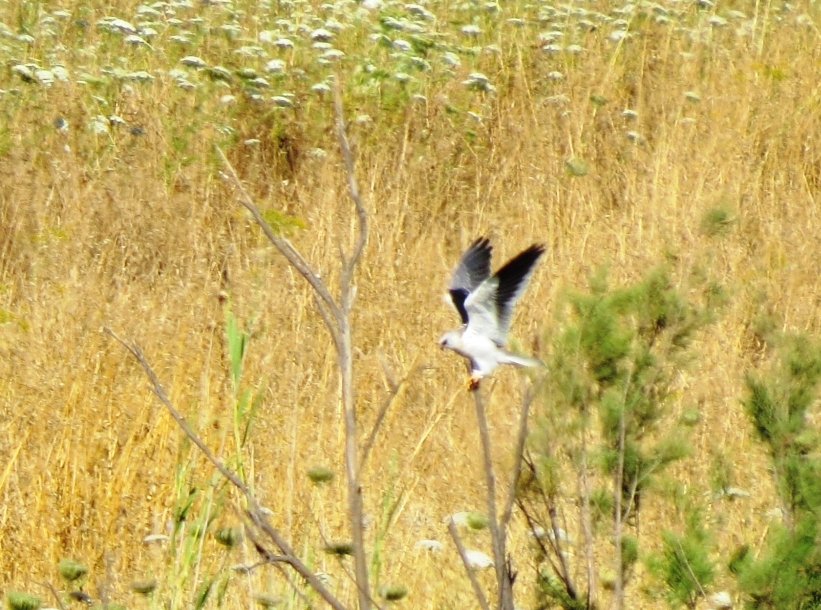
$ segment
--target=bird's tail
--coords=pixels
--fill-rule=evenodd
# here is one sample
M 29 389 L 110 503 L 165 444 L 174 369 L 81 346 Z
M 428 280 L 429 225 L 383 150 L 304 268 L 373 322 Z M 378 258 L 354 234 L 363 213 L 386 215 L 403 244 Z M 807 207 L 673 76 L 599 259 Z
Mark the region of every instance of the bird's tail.
M 504 352 L 504 358 L 501 362 L 505 364 L 512 364 L 517 366 L 532 367 L 544 367 L 545 365 L 541 360 L 509 352 Z

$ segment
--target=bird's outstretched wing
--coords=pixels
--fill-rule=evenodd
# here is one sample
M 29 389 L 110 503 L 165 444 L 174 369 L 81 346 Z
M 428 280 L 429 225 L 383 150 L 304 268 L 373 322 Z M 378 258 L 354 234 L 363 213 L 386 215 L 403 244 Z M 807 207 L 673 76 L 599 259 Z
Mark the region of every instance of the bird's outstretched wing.
M 499 323 L 499 332 L 504 341 L 507 334 L 511 320 L 513 307 L 524 291 L 538 260 L 545 251 L 545 246 L 535 243 L 512 259 L 496 272 L 494 277 L 498 278 L 499 282 L 495 297 Z
M 464 303 L 464 307 L 469 321 L 468 329 L 490 339 L 499 347 L 504 347 L 515 302 L 521 295 L 533 271 L 535 264 L 544 251 L 544 246 L 534 244 L 509 261 L 491 277 L 488 278 L 469 294 Z
M 469 320 L 468 312 L 465 307 L 465 302 L 469 295 L 490 277 L 490 265 L 492 246 L 487 238 L 481 237 L 474 241 L 471 245 L 462 255 L 452 275 L 449 289 L 449 293 L 453 303 L 459 314 L 463 324 L 468 324 Z

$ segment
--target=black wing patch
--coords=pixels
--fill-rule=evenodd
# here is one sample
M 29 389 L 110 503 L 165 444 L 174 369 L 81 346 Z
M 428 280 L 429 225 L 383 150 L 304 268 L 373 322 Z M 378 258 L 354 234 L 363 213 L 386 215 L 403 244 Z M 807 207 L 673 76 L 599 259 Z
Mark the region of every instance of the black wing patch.
M 468 315 L 464 304 L 469 294 L 468 290 L 464 289 L 451 289 L 449 293 L 453 303 L 459 314 L 464 326 L 468 324 Z
M 498 287 L 496 293 L 496 305 L 500 318 L 504 318 L 508 305 L 518 297 L 534 265 L 545 250 L 544 245 L 534 244 L 512 259 L 496 272 L 495 276 L 498 280 Z

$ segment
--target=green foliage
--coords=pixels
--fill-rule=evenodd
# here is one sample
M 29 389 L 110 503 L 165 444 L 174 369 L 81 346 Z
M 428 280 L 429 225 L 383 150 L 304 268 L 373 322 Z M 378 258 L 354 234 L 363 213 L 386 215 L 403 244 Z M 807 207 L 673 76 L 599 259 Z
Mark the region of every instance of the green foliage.
M 297 216 L 286 214 L 272 208 L 260 210 L 260 212 L 263 218 L 275 233 L 280 234 L 285 234 L 292 233 L 297 230 L 303 230 L 307 228 L 307 222 L 302 218 Z
M 565 165 L 568 175 L 575 177 L 581 177 L 587 175 L 589 171 L 588 163 L 583 159 L 579 157 L 573 157 L 565 160 Z
M 208 599 L 212 590 L 216 578 L 207 578 L 200 586 L 196 593 L 193 606 L 194 610 L 202 610 Z
M 614 506 L 612 493 L 607 488 L 595 488 L 590 495 L 590 501 L 591 509 L 593 513 L 594 519 L 604 519 L 612 516 Z
M 8 590 L 6 593 L 6 597 L 9 610 L 38 610 L 42 604 L 39 598 L 28 593 L 15 590 Z
M 685 426 L 690 427 L 697 425 L 701 420 L 701 414 L 699 410 L 695 408 L 690 407 L 683 410 L 679 418 L 679 423 Z
M 731 461 L 722 452 L 718 451 L 713 457 L 711 461 L 710 470 L 711 488 L 714 493 L 721 493 L 728 489 L 733 484 L 733 470 Z
M 626 536 L 621 539 L 622 561 L 622 568 L 624 572 L 626 572 L 633 567 L 638 560 L 639 556 L 638 547 L 638 540 L 635 536 Z
M 567 585 L 552 572 L 543 570 L 538 573 L 537 580 L 538 593 L 543 600 L 549 600 L 550 606 L 542 605 L 538 607 L 553 607 L 557 606 L 565 610 L 585 610 L 588 608 L 587 601 L 569 592 Z
M 700 597 L 704 596 L 705 590 L 715 576 L 715 566 L 709 555 L 709 536 L 702 526 L 700 516 L 697 511 L 690 511 L 687 516 L 687 523 L 684 535 L 680 536 L 670 531 L 662 532 L 663 549 L 660 555 L 653 555 L 648 558 L 648 566 L 653 574 L 662 581 L 666 589 L 668 601 L 673 608 L 683 605 L 689 608 L 695 608 Z
M 254 596 L 254 601 L 261 607 L 265 609 L 269 609 L 275 607 L 281 603 L 281 598 L 265 594 L 258 594 Z
M 404 494 L 401 492 L 397 494 L 397 482 L 399 474 L 399 468 L 394 458 L 390 462 L 390 479 L 383 492 L 380 504 L 380 517 L 376 528 L 370 563 L 371 577 L 372 582 L 380 582 L 385 543 L 389 529 L 393 523 L 397 511 L 400 507 Z
M 729 572 L 737 576 L 748 567 L 751 561 L 749 545 L 743 544 L 734 550 L 727 564 Z
M 239 545 L 244 537 L 241 529 L 237 527 L 227 527 L 218 529 L 215 531 L 214 536 L 215 540 L 221 545 L 230 549 Z
M 227 305 L 225 311 L 225 316 L 226 320 L 225 325 L 226 338 L 228 349 L 230 370 L 233 387 L 238 388 L 241 376 L 242 366 L 248 339 L 248 335 L 247 331 L 239 331 L 236 317 Z
M 703 234 L 709 237 L 718 237 L 726 235 L 734 222 L 731 212 L 725 207 L 719 206 L 710 209 L 705 212 L 701 218 L 700 229 Z
M 333 471 L 324 466 L 319 465 L 311 468 L 307 471 L 308 478 L 315 484 L 320 485 L 332 481 L 335 475 Z
M 249 439 L 252 426 L 258 409 L 262 402 L 264 387 L 252 395 L 251 388 L 242 388 L 242 376 L 243 364 L 247 351 L 251 333 L 247 328 L 241 330 L 237 319 L 231 309 L 230 299 L 224 304 L 226 348 L 227 352 L 230 378 L 234 395 L 233 406 L 233 427 L 235 446 L 235 465 L 237 473 L 241 478 L 245 479 L 245 472 L 242 451 L 245 447 Z M 253 320 L 246 326 L 252 326 Z
M 637 517 L 643 491 L 666 467 L 690 454 L 686 432 L 699 422 L 698 412 L 692 408 L 685 421 L 671 422 L 666 417 L 677 373 L 687 364 L 687 349 L 698 330 L 713 320 L 717 302 L 710 296 L 714 290 L 704 278 L 695 278 L 700 289 L 700 302 L 675 286 L 668 268 L 659 266 L 633 285 L 611 289 L 604 269 L 591 276 L 588 290 L 568 293 L 563 311 L 567 316 L 551 339 L 553 349 L 547 362 L 548 373 L 543 395 L 545 419 L 530 439 L 535 464 L 550 463 L 550 469 L 539 469 L 535 480 L 544 493 L 522 494 L 520 503 L 540 526 L 556 515 L 553 501 L 561 492 L 561 469 L 555 456 L 561 452 L 571 456 L 575 473 L 586 472 L 591 490 L 588 498 L 591 520 L 600 525 L 598 531 L 612 532 L 617 501 L 621 509 L 620 519 Z M 539 583 L 542 602 L 570 608 L 577 604 L 577 596 L 568 575 L 557 569 L 549 577 L 543 575 Z M 682 539 L 669 538 L 669 544 L 684 545 L 683 558 L 698 564 L 698 578 L 712 576 L 712 567 L 701 554 L 696 529 Z M 638 539 L 624 533 L 615 552 L 621 554 L 622 575 L 613 575 L 627 581 L 639 556 Z M 548 506 L 537 508 L 537 497 Z M 598 423 L 598 436 L 591 428 Z M 588 446 L 589 439 L 596 439 L 595 444 Z
M 352 555 L 354 551 L 353 543 L 344 541 L 342 542 L 330 542 L 324 546 L 323 550 L 330 555 L 339 556 L 345 556 Z
M 379 592 L 380 596 L 388 602 L 399 601 L 407 596 L 408 590 L 404 585 L 398 584 L 393 585 L 387 585 L 380 587 Z
M 68 582 L 74 582 L 87 574 L 88 568 L 84 565 L 72 559 L 64 558 L 59 561 L 58 567 L 58 571 L 61 577 Z
M 767 446 L 775 468 L 778 491 L 791 516 L 799 518 L 804 511 L 815 511 L 821 508 L 821 461 L 815 452 L 819 445 L 818 438 L 806 421 L 807 411 L 817 398 L 821 379 L 821 346 L 811 343 L 807 338 L 799 336 L 783 338 L 782 356 L 777 367 L 766 375 L 747 374 L 747 395 L 742 402 L 758 436 Z
M 817 543 L 821 527 L 819 516 L 821 508 L 821 460 L 818 454 L 819 444 L 817 432 L 808 424 L 807 413 L 818 397 L 821 384 L 821 346 L 804 336 L 778 336 L 771 332 L 771 340 L 778 346 L 779 358 L 769 371 L 748 375 L 746 380 L 747 394 L 742 401 L 758 437 L 766 445 L 772 460 L 777 492 L 781 499 L 784 525 L 771 528 L 766 549 L 758 561 L 751 560 L 746 546 L 735 551 L 727 566 L 737 578 L 740 587 L 749 597 L 747 607 L 759 609 L 784 609 L 815 608 L 821 604 L 821 551 Z
M 793 532 L 785 527 L 774 527 L 769 538 L 767 553 L 757 562 L 736 562 L 739 585 L 750 597 L 746 607 L 758 609 L 798 610 L 805 608 L 818 608 L 821 603 L 821 549 L 818 545 L 819 525 L 817 517 L 808 515 L 796 524 Z
M 672 284 L 667 269 L 659 268 L 650 272 L 640 283 L 609 291 L 603 270 L 592 278 L 588 294 L 577 293 L 569 296 L 576 323 L 567 327 L 557 343 L 555 362 L 556 375 L 564 374 L 570 361 L 583 368 L 570 374 L 572 386 L 562 380 L 559 395 L 568 406 L 587 410 L 588 405 L 597 407 L 605 444 L 601 447 L 602 463 L 609 474 L 615 475 L 621 459 L 623 466 L 623 505 L 625 512 L 652 476 L 669 464 L 687 455 L 688 451 L 682 431 L 675 428 L 665 435 L 655 436 L 670 391 L 674 373 L 684 363 L 681 356 L 697 331 L 713 318 L 710 304 L 700 307 L 690 302 Z M 562 353 L 574 345 L 566 339 L 578 340 L 576 354 Z M 622 423 L 624 427 L 624 446 L 620 446 Z
M 219 578 L 219 582 L 217 584 L 217 605 L 220 609 L 225 605 L 225 601 L 228 588 L 231 578 L 230 572 L 223 572 Z
M 157 588 L 158 583 L 156 579 L 149 580 L 145 580 L 137 581 L 132 582 L 130 586 L 131 590 L 141 595 L 146 596 L 154 592 Z
M 469 528 L 476 531 L 486 529 L 489 525 L 489 518 L 482 513 L 475 511 L 470 511 L 466 517 L 466 523 Z

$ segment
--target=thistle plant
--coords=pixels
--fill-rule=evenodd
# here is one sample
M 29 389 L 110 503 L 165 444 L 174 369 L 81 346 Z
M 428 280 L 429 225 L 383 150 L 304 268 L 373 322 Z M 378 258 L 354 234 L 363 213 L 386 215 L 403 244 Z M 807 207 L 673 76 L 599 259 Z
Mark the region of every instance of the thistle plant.
M 6 593 L 6 599 L 9 610 L 38 610 L 42 605 L 41 600 L 35 596 L 25 592 L 14 590 L 8 590 Z
M 88 568 L 83 564 L 72 559 L 64 558 L 59 561 L 58 567 L 58 571 L 61 577 L 68 583 L 73 583 L 83 577 L 88 573 Z

